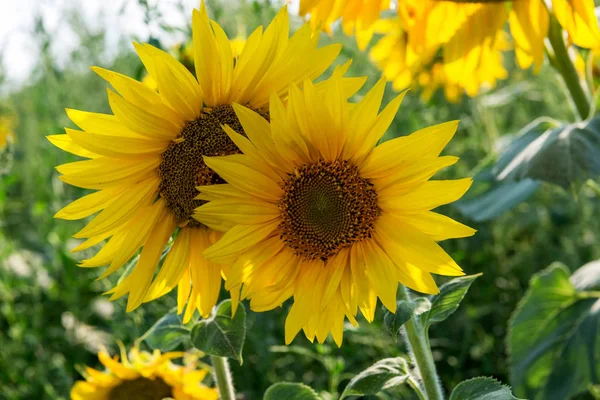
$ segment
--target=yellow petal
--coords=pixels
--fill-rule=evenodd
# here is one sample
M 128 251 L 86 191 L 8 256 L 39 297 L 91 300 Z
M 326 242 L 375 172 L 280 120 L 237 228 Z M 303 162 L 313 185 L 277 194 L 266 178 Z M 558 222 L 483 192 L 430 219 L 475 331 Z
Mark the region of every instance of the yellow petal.
M 463 271 L 441 247 L 425 234 L 398 219 L 381 217 L 376 223 L 379 242 L 383 247 L 392 260 L 401 260 L 413 265 L 427 272 L 441 275 L 452 276 L 460 276 L 464 275 Z
M 55 146 L 63 150 L 76 155 L 87 158 L 95 158 L 99 156 L 82 147 L 76 143 L 66 134 L 61 134 L 57 135 L 49 135 L 45 137 Z
M 472 236 L 477 231 L 446 216 L 429 211 L 428 212 L 411 215 L 406 215 L 402 216 L 402 220 L 430 237 L 435 241 L 439 241 L 454 238 L 460 238 Z
M 165 140 L 170 140 L 176 137 L 181 131 L 183 127 L 183 121 L 174 121 L 152 114 L 145 110 L 139 108 L 134 105 L 110 90 L 107 90 L 109 99 L 110 106 L 113 112 L 127 128 L 139 134 L 154 139 Z
M 219 241 L 204 252 L 205 257 L 216 262 L 223 263 L 228 263 L 239 253 L 258 243 L 268 237 L 278 226 L 278 221 L 257 225 L 252 225 L 248 226 L 242 225 L 237 225 L 227 232 Z
M 379 201 L 379 205 L 384 211 L 388 210 L 410 214 L 423 211 L 428 211 L 441 205 L 448 204 L 457 200 L 462 197 L 470 187 L 472 183 L 471 177 L 457 180 L 450 180 L 428 181 L 419 186 L 415 189 L 404 195 L 382 199 Z
M 109 188 L 93 193 L 87 195 L 76 200 L 60 210 L 54 216 L 55 218 L 59 218 L 67 220 L 75 220 L 84 218 L 101 210 L 109 206 L 113 202 L 116 197 L 126 190 L 126 187 L 122 187 Z
M 374 176 L 390 168 L 389 165 L 396 166 L 400 163 L 407 161 L 418 161 L 425 158 L 437 157 L 453 136 L 458 126 L 459 121 L 451 121 L 422 129 L 415 132 L 408 136 L 401 137 L 384 142 L 373 149 L 361 166 L 361 173 L 367 176 Z
M 229 155 L 231 156 L 211 157 L 204 157 L 206 165 L 217 173 L 230 184 L 236 188 L 252 195 L 265 200 L 274 202 L 278 201 L 282 194 L 282 190 L 279 185 L 249 162 L 243 155 Z
M 159 154 L 166 150 L 170 142 L 169 140 L 150 140 L 142 138 L 124 137 L 86 132 L 83 132 L 70 129 L 66 129 L 68 136 L 77 144 L 86 149 L 102 156 L 131 159 L 133 157 L 141 155 L 142 156 L 150 154 Z

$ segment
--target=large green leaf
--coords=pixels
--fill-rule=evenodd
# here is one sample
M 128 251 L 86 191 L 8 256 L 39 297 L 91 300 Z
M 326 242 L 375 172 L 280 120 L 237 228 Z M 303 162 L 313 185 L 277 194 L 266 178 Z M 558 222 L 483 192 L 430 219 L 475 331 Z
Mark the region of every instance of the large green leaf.
M 529 198 L 539 187 L 541 183 L 537 180 L 525 179 L 518 181 L 507 180 L 498 181 L 497 176 L 515 157 L 534 141 L 551 128 L 559 125 L 558 121 L 544 117 L 536 120 L 527 125 L 514 135 L 506 135 L 500 138 L 496 146 L 503 149 L 494 165 L 483 170 L 474 177 L 474 184 L 465 197 L 454 204 L 460 212 L 476 221 L 486 221 L 498 217 Z
M 486 377 L 477 377 L 459 383 L 451 393 L 449 400 L 519 400 L 512 395 L 510 388 L 504 385 L 492 378 Z
M 397 301 L 397 308 L 395 313 L 392 313 L 386 310 L 384 316 L 384 325 L 396 340 L 400 329 L 413 315 L 420 315 L 431 309 L 431 303 L 426 297 L 419 297 L 409 301 L 403 300 Z
M 383 359 L 379 361 L 356 376 L 349 382 L 339 400 L 341 400 L 349 396 L 359 396 L 371 394 L 375 394 L 383 390 L 391 388 L 405 383 L 410 376 L 408 365 L 405 359 L 399 357 Z
M 515 391 L 532 399 L 557 400 L 567 399 L 579 393 L 587 391 L 589 386 L 597 380 L 600 361 L 600 337 L 597 332 L 600 321 L 600 294 L 598 290 L 600 283 L 600 262 L 594 262 L 584 266 L 569 278 L 569 271 L 563 264 L 555 263 L 532 277 L 529 290 L 519 304 L 511 319 L 508 338 L 508 350 L 510 354 L 510 378 Z
M 547 131 L 530 143 L 523 149 L 501 170 L 497 174 L 498 180 L 515 180 L 527 178 L 536 179 L 558 185 L 567 189 L 571 184 L 592 177 L 600 175 L 600 132 L 597 119 L 584 123 L 578 123 L 566 125 Z
M 240 303 L 235 315 L 232 318 L 231 300 L 225 300 L 215 307 L 210 318 L 201 321 L 196 324 L 192 330 L 191 336 L 192 344 L 197 348 L 210 355 L 237 359 L 242 365 L 242 350 L 245 339 L 246 331 L 246 316 L 244 306 Z
M 464 215 L 478 222 L 491 220 L 501 215 L 510 210 L 533 195 L 537 190 L 541 184 L 538 180 L 525 179 L 520 181 L 495 182 L 494 184 L 488 184 L 488 188 L 482 192 L 470 197 L 455 203 L 454 206 Z
M 314 390 L 305 384 L 281 382 L 283 383 L 277 383 L 269 387 L 264 394 L 263 400 L 320 400 L 320 398 Z
M 162 317 L 145 333 L 140 337 L 139 341 L 144 341 L 153 349 L 158 349 L 162 352 L 171 351 L 189 338 L 189 329 L 185 327 L 182 321 L 181 316 L 177 314 L 176 310 L 173 310 Z
M 431 309 L 421 315 L 422 322 L 426 328 L 430 326 L 433 323 L 442 321 L 455 312 L 475 279 L 482 274 L 476 274 L 472 275 L 455 278 L 440 287 L 440 294 L 431 297 Z

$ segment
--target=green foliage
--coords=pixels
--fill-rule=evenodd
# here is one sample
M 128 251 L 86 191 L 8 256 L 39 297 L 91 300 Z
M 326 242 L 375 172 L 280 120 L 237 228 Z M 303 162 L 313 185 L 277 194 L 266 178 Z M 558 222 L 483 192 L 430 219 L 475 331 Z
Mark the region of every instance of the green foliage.
M 512 394 L 509 387 L 503 385 L 495 379 L 486 377 L 478 377 L 464 381 L 455 387 L 450 396 L 449 400 L 520 400 L 515 397 Z
M 181 315 L 177 314 L 176 309 L 164 315 L 145 333 L 137 340 L 143 341 L 152 349 L 157 349 L 163 352 L 170 351 L 185 343 L 189 343 L 188 336 L 190 332 L 188 328 L 183 324 Z M 189 346 L 185 346 L 184 347 L 189 348 Z
M 376 394 L 381 391 L 395 387 L 403 384 L 409 379 L 410 375 L 408 365 L 405 359 L 400 357 L 383 359 L 377 362 L 356 376 L 349 382 L 341 396 L 340 400 L 350 396 L 361 396 L 371 394 Z
M 431 303 L 427 298 L 419 297 L 411 301 L 401 300 L 397 302 L 397 308 L 395 313 L 393 314 L 386 310 L 384 317 L 384 325 L 396 340 L 401 327 L 411 318 L 415 315 L 420 315 L 431 309 Z
M 277 383 L 269 387 L 265 393 L 263 400 L 277 400 L 281 399 L 292 400 L 320 400 L 320 398 L 314 390 L 308 386 L 298 383 L 290 383 L 285 382 L 281 383 Z
M 481 274 L 473 275 L 455 278 L 440 287 L 440 293 L 432 297 L 430 309 L 421 315 L 421 321 L 427 330 L 431 324 L 443 321 L 456 311 L 471 285 Z
M 554 129 L 549 129 L 518 151 L 504 168 L 498 168 L 497 176 L 499 180 L 505 180 L 530 178 L 558 185 L 566 189 L 576 182 L 580 183 L 590 177 L 597 177 L 600 173 L 600 117 L 585 123 L 579 123 L 562 125 Z
M 214 356 L 232 358 L 237 360 L 241 364 L 243 363 L 242 352 L 246 334 L 246 313 L 243 304 L 239 304 L 238 308 L 234 316 L 232 316 L 232 304 L 231 300 L 225 300 L 216 306 L 212 314 L 208 319 L 202 320 L 195 325 L 191 332 L 191 339 L 193 346 L 210 355 Z
M 595 261 L 584 266 L 569 278 L 569 269 L 561 263 L 555 263 L 532 277 L 529 290 L 520 303 L 511 320 L 508 338 L 508 349 L 510 353 L 511 373 L 511 382 L 518 393 L 533 399 L 542 399 L 555 400 L 566 399 L 585 391 L 596 379 L 597 369 L 600 364 L 600 353 L 598 329 L 600 322 L 600 261 Z

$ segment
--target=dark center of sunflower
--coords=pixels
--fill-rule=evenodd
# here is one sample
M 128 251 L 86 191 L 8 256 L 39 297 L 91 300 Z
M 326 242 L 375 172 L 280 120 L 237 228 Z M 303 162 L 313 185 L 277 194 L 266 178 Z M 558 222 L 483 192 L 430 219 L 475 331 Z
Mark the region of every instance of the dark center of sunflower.
M 150 379 L 141 377 L 137 379 L 124 381 L 110 390 L 108 394 L 108 400 L 160 400 L 173 396 L 172 391 L 170 386 L 160 378 Z
M 320 258 L 324 261 L 338 253 L 341 249 L 359 241 L 370 237 L 374 223 L 379 214 L 376 192 L 371 183 L 359 175 L 358 168 L 349 162 L 339 160 L 331 162 L 321 160 L 316 163 L 303 165 L 283 183 L 284 194 L 279 204 L 282 214 L 281 231 L 281 239 L 294 250 L 297 255 L 310 259 Z
M 176 140 L 172 142 L 162 154 L 162 161 L 159 167 L 160 182 L 159 187 L 160 195 L 165 199 L 167 206 L 175 215 L 177 223 L 181 225 L 185 224 L 189 227 L 199 227 L 201 223 L 191 218 L 194 209 L 206 202 L 194 198 L 199 194 L 196 186 L 226 183 L 220 176 L 206 166 L 202 156 L 221 156 L 240 153 L 239 149 L 221 128 L 221 124 L 226 124 L 240 134 L 245 134 L 232 106 L 227 105 L 215 107 L 202 113 L 198 119 L 187 123 Z M 261 113 L 267 120 L 269 115 Z

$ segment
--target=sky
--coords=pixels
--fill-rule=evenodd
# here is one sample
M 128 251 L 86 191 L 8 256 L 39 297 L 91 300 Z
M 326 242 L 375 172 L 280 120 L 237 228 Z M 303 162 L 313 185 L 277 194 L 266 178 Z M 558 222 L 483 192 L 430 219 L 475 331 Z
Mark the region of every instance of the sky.
M 178 40 L 176 36 L 166 34 L 157 26 L 147 26 L 144 22 L 144 11 L 136 0 L 0 0 L 0 49 L 7 78 L 7 89 L 15 88 L 22 84 L 34 68 L 39 50 L 32 37 L 36 15 L 41 15 L 46 29 L 53 37 L 54 44 L 52 51 L 59 63 L 70 50 L 77 47 L 78 43 L 67 24 L 63 23 L 65 11 L 75 9 L 79 10 L 89 28 L 93 30 L 106 26 L 107 54 L 116 53 L 120 40 L 126 38 L 129 43 L 133 37 L 148 38 L 150 33 L 158 37 L 167 45 Z M 182 27 L 186 26 L 186 16 L 190 18 L 192 8 L 199 6 L 200 0 L 147 0 L 151 4 L 157 4 L 165 21 L 171 26 Z M 181 3 L 186 11 L 184 15 L 177 8 L 177 3 Z

